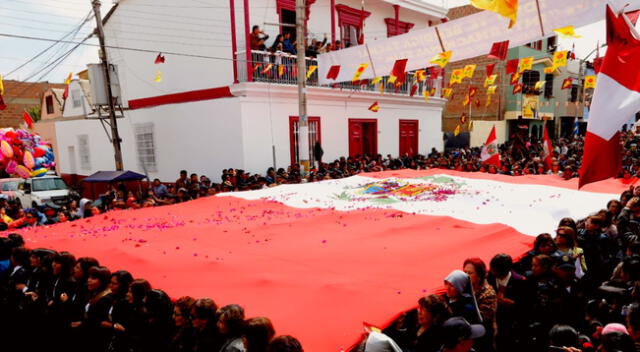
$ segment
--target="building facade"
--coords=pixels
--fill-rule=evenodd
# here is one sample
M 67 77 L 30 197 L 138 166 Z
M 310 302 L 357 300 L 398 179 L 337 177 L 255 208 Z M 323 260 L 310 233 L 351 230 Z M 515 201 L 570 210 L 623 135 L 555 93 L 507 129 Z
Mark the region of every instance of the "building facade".
M 290 53 L 247 48 L 252 25 L 257 25 L 270 37 L 264 42 L 269 48 L 279 34 L 291 33 L 295 7 L 292 0 L 233 1 L 215 6 L 176 7 L 173 1 L 161 0 L 152 9 L 137 0 L 129 0 L 118 3 L 104 20 L 109 59 L 117 68 L 124 117 L 118 120 L 125 167 L 165 181 L 174 180 L 181 168 L 218 180 L 222 169 L 232 167 L 263 174 L 268 167 L 285 167 L 299 160 L 296 57 Z M 442 149 L 442 110 L 445 100 L 433 97 L 426 102 L 422 95 L 410 96 L 411 72 L 403 85 L 385 85 L 384 92 L 366 82 L 358 82 L 328 87 L 317 86 L 317 71 L 308 78 L 307 98 L 311 147 L 319 141 L 324 151 L 324 161 L 331 161 L 342 156 L 428 153 L 433 148 Z M 307 2 L 308 44 L 315 40 L 352 45 L 439 23 L 447 12 L 442 8 L 413 0 L 387 1 L 368 1 L 364 10 L 358 0 L 317 0 Z M 56 121 L 61 173 L 83 175 L 114 168 L 113 149 L 100 120 L 71 116 L 88 116 L 92 110 L 68 105 L 75 98 L 72 81 L 62 121 Z M 439 89 L 441 81 L 427 80 L 420 89 Z M 379 112 L 367 110 L 375 101 L 379 104 Z M 165 63 L 154 64 L 156 56 L 164 56 Z M 314 57 L 307 57 L 307 68 L 315 64 Z M 91 99 L 82 100 L 91 107 Z

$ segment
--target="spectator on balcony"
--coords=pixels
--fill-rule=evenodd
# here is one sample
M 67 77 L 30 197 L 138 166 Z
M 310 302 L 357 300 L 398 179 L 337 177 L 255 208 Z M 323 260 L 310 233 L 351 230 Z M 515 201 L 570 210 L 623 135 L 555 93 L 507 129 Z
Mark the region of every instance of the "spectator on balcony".
M 291 37 L 291 33 L 285 33 L 283 43 L 284 51 L 293 55 L 297 55 L 296 45 L 296 41 L 292 40 Z
M 270 37 L 264 33 L 257 25 L 252 26 L 252 31 L 250 35 L 250 46 L 251 50 L 256 50 L 265 51 L 266 49 L 265 41 Z
M 273 43 L 270 48 L 270 50 L 273 54 L 274 53 L 279 50 L 283 50 L 284 46 L 284 39 L 283 35 L 279 34 L 278 34 L 275 39 Z M 280 49 L 278 49 L 279 44 L 283 47 Z

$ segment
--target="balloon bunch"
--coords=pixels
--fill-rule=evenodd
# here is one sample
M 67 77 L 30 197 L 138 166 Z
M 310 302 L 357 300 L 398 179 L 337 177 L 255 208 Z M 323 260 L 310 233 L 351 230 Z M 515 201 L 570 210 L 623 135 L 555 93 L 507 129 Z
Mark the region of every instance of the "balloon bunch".
M 21 129 L 17 130 L 10 128 L 0 129 L 0 153 L 2 158 L 0 161 L 0 169 L 4 169 L 9 175 L 16 175 L 21 178 L 40 177 L 45 175 L 51 169 L 55 167 L 54 155 L 51 146 L 42 141 L 40 136 Z

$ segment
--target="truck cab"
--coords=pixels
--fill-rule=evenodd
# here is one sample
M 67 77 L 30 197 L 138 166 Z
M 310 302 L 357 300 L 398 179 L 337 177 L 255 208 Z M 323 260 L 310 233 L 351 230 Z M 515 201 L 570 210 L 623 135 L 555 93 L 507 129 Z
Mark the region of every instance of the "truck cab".
M 20 183 L 16 192 L 16 197 L 20 202 L 23 207 L 36 207 L 51 203 L 61 206 L 67 204 L 70 198 L 70 194 L 68 186 L 62 178 L 58 176 L 45 176 L 43 177 L 25 179 L 22 183 Z

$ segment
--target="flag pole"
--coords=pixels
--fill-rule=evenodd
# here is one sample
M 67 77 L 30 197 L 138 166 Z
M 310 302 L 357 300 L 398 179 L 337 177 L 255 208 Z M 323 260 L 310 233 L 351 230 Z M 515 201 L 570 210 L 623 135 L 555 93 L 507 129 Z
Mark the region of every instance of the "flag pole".
M 298 135 L 299 149 L 299 160 L 301 167 L 301 173 L 304 177 L 308 172 L 310 168 L 310 157 L 309 134 L 307 110 L 306 89 L 306 63 L 305 40 L 305 13 L 306 11 L 305 0 L 296 0 L 296 30 L 297 52 L 297 61 L 298 73 L 297 71 L 298 95 L 299 123 Z

